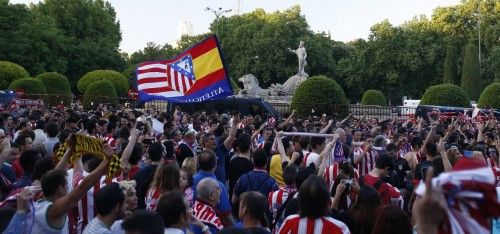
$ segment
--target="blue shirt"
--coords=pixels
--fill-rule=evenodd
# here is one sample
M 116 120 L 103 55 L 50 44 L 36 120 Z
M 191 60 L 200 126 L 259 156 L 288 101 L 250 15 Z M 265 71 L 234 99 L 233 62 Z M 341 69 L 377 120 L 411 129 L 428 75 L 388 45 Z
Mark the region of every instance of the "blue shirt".
M 21 214 L 17 212 L 16 212 L 10 221 L 8 226 L 3 233 L 6 234 L 13 234 L 24 233 L 28 230 L 25 230 L 27 222 L 27 214 Z
M 208 177 L 217 180 L 218 183 L 221 190 L 221 196 L 220 194 L 219 202 L 216 207 L 219 212 L 224 213 L 231 212 L 231 205 L 227 189 L 225 185 L 216 179 L 216 176 L 212 173 L 204 171 L 200 171 L 194 175 L 193 178 L 193 200 L 196 200 L 196 188 L 198 183 L 203 179 Z
M 217 157 L 217 165 L 214 173 L 217 179 L 222 182 L 224 183 L 226 182 L 225 167 L 226 158 L 229 156 L 229 150 L 227 150 L 224 144 L 224 141 L 219 142 L 220 138 L 216 140 L 218 143 L 216 148 L 214 151 Z
M 239 178 L 235 186 L 234 191 L 234 195 L 239 197 L 242 193 L 250 191 L 257 191 L 261 193 L 267 198 L 271 191 L 275 191 L 279 189 L 278 185 L 275 179 L 269 176 L 267 172 L 263 170 L 255 169 L 254 170 L 244 174 Z
M 23 188 L 27 186 L 31 186 L 32 184 L 32 182 L 31 175 L 25 174 L 24 175 L 20 177 L 18 181 L 14 184 L 15 188 Z
M 1 167 L 0 171 L 11 183 L 15 183 L 17 180 L 15 174 L 15 173 L 11 165 L 5 162 L 4 162 L 2 166 Z

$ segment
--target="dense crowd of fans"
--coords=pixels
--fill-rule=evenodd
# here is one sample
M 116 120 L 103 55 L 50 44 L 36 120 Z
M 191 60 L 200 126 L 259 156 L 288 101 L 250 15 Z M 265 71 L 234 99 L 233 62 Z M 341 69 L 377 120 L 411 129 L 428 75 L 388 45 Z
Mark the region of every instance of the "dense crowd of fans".
M 486 233 L 497 227 L 500 210 L 497 186 L 500 145 L 500 122 L 493 118 L 482 120 L 434 116 L 428 118 L 383 120 L 348 117 L 342 120 L 331 119 L 327 115 L 298 118 L 294 112 L 282 119 L 245 115 L 234 112 L 221 113 L 206 111 L 188 114 L 178 108 L 170 115 L 153 107 L 137 110 L 99 105 L 95 110 L 86 112 L 79 107 L 47 109 L 22 109 L 0 116 L 0 187 L 1 191 L 0 230 L 6 233 L 238 233 L 457 233 Z M 86 136 L 80 139 L 99 139 L 97 146 L 75 140 L 74 135 Z M 103 153 L 99 156 L 91 152 L 96 147 Z M 120 161 L 113 167 L 115 156 Z

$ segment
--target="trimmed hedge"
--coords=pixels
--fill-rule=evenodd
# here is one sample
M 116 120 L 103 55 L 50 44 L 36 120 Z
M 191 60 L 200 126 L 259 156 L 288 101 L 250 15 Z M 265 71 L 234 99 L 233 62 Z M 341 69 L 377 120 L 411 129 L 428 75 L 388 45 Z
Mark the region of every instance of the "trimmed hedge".
M 55 72 L 46 72 L 37 76 L 36 78 L 43 82 L 47 92 L 49 95 L 46 100 L 50 106 L 56 106 L 62 103 L 63 105 L 68 106 L 71 104 L 72 99 L 72 95 L 69 81 L 65 76 L 59 73 Z
M 371 89 L 373 90 L 367 90 L 364 94 L 362 98 L 361 104 L 364 105 L 370 105 L 387 106 L 387 104 L 386 99 L 384 95 L 381 91 Z
M 482 92 L 479 99 L 478 103 L 478 107 L 483 108 L 491 108 L 500 109 L 500 82 L 495 82 L 486 87 Z
M 97 70 L 86 73 L 77 83 L 77 88 L 80 93 L 86 93 L 87 88 L 93 83 L 99 81 L 106 80 L 110 82 L 113 86 L 118 96 L 126 96 L 129 88 L 129 84 L 127 78 L 122 74 L 116 71 L 112 70 Z
M 83 104 L 84 108 L 89 109 L 93 108 L 92 103 L 96 106 L 100 103 L 108 103 L 114 105 L 118 104 L 118 97 L 116 91 L 110 81 L 105 80 L 101 80 L 103 81 L 98 81 L 90 84 L 85 93 L 83 99 Z
M 18 89 L 21 89 L 29 95 L 43 95 L 47 94 L 45 87 L 41 80 L 33 78 L 23 78 L 15 80 L 10 84 L 9 89 L 14 91 Z
M 307 116 L 312 114 L 312 110 L 314 110 L 314 114 L 319 115 L 324 113 L 333 116 L 344 117 L 348 115 L 349 111 L 348 103 L 343 90 L 334 80 L 325 76 L 315 76 L 307 79 L 298 86 L 292 98 L 291 109 L 296 109 L 299 116 Z
M 29 73 L 21 66 L 17 64 L 11 62 L 5 61 L 0 61 L 0 90 L 4 90 L 7 89 L 12 82 L 13 81 L 21 78 L 25 78 L 29 77 Z
M 470 103 L 468 98 L 465 92 L 459 87 L 455 85 L 451 84 L 440 84 L 442 85 L 437 85 L 429 87 L 425 92 L 420 102 L 420 105 L 434 105 L 443 106 L 464 107 L 470 107 Z

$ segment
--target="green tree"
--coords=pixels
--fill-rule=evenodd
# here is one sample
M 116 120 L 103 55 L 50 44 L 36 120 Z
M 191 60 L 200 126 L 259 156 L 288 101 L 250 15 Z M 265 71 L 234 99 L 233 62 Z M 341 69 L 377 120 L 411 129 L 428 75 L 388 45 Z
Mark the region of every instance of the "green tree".
M 117 93 L 112 83 L 106 80 L 100 80 L 89 85 L 89 86 L 85 92 L 82 103 L 85 109 L 90 109 L 96 106 L 101 103 L 108 104 L 116 105 L 118 102 L 118 98 Z
M 457 72 L 456 47 L 452 46 L 448 46 L 447 49 L 446 54 L 446 58 L 444 64 L 444 68 L 443 83 L 445 83 L 456 84 L 457 78 Z
M 174 49 L 171 45 L 167 44 L 163 45 L 163 46 L 155 44 L 154 42 L 148 42 L 145 48 L 131 54 L 129 60 L 128 59 L 129 64 L 135 66 L 140 63 L 147 61 L 163 60 L 171 58 L 175 56 L 178 52 L 178 50 Z
M 99 69 L 104 69 L 123 70 L 125 67 L 125 62 L 119 51 L 119 46 L 121 39 L 120 25 L 116 18 L 116 13 L 112 6 L 108 1 L 98 0 L 46 0 L 32 6 L 31 9 L 34 13 L 44 16 L 51 17 L 65 38 L 66 44 L 65 49 L 60 55 L 67 60 L 65 75 L 66 73 L 72 87 L 76 87 L 77 79 L 89 71 Z
M 485 88 L 481 94 L 478 102 L 478 106 L 481 108 L 491 108 L 500 109 L 500 82 L 495 82 Z
M 480 71 L 477 47 L 473 45 L 469 45 L 465 47 L 464 56 L 463 69 L 462 73 L 461 86 L 462 88 L 472 100 L 478 100 L 481 90 L 482 86 L 481 82 Z
M 23 78 L 15 80 L 10 84 L 9 89 L 13 90 L 17 90 L 20 89 L 30 95 L 43 95 L 47 94 L 44 84 L 39 79 L 31 78 Z
M 79 81 L 77 86 L 80 93 L 86 93 L 86 91 L 90 86 L 92 84 L 99 81 L 106 80 L 110 82 L 113 86 L 118 96 L 126 96 L 128 92 L 129 86 L 126 78 L 120 73 L 116 71 L 110 70 L 97 70 L 86 73 Z
M 313 33 L 310 29 L 304 15 L 302 15 L 299 5 L 285 10 L 269 13 L 259 9 L 249 13 L 227 17 L 222 17 L 212 23 L 210 27 L 212 32 L 216 32 L 219 37 L 224 59 L 228 66 L 230 76 L 239 77 L 252 72 L 257 78 L 262 87 L 267 87 L 273 83 L 282 83 L 297 72 L 297 57 L 286 49 L 289 48 L 296 48 L 301 40 L 304 41 L 308 54 L 308 64 L 305 68 L 306 72 L 311 76 L 322 74 L 335 77 L 334 43 L 325 33 Z
M 6 61 L 0 61 L 0 90 L 5 90 L 9 86 L 11 82 L 17 79 L 29 77 L 29 73 L 21 66 L 17 64 Z
M 420 105 L 433 105 L 442 106 L 463 107 L 469 107 L 470 103 L 465 92 L 459 87 L 455 85 L 451 84 L 440 84 L 442 85 L 437 85 L 429 87 L 425 92 L 420 102 Z
M 348 112 L 348 104 L 343 90 L 334 80 L 325 76 L 316 76 L 309 78 L 298 86 L 292 98 L 291 108 L 297 110 L 298 114 L 302 116 L 307 116 L 311 114 L 326 114 L 341 118 L 347 116 Z
M 55 106 L 61 104 L 68 106 L 71 104 L 72 99 L 72 95 L 70 85 L 66 77 L 63 75 L 56 72 L 45 72 L 35 77 L 41 81 L 42 81 L 48 94 L 49 94 L 46 100 L 50 106 Z
M 23 4 L 10 4 L 8 0 L 0 0 L 0 31 L 1 29 L 0 38 L 0 60 L 7 60 L 12 61 L 12 54 L 17 52 L 11 48 L 15 45 L 17 39 L 15 36 L 16 33 L 29 16 L 29 10 L 27 6 Z
M 382 92 L 378 90 L 367 90 L 364 94 L 362 98 L 361 104 L 364 105 L 370 105 L 387 106 L 386 98 Z

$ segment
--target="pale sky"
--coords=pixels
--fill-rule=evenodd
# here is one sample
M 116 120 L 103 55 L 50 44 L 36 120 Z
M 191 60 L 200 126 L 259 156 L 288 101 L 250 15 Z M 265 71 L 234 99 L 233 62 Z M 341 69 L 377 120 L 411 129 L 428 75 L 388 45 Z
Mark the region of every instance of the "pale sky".
M 215 8 L 232 9 L 230 14 L 236 14 L 238 2 L 240 2 L 240 13 L 250 12 L 257 8 L 262 8 L 267 12 L 286 9 L 298 4 L 306 18 L 312 30 L 330 32 L 333 40 L 346 42 L 359 38 L 368 38 L 369 30 L 372 25 L 385 19 L 389 20 L 394 25 L 398 25 L 418 15 L 424 14 L 430 17 L 433 9 L 439 6 L 447 6 L 459 4 L 460 0 L 306 0 L 190 0 L 109 0 L 114 7 L 121 25 L 122 35 L 121 50 L 131 53 L 145 47 L 146 43 L 151 41 L 160 44 L 170 43 L 176 41 L 180 35 L 179 29 L 182 22 L 189 21 L 193 26 L 193 32 L 197 34 L 208 32 L 209 25 L 215 17 L 212 13 L 203 10 L 207 7 Z M 22 3 L 36 2 L 40 0 L 11 0 L 10 3 Z

